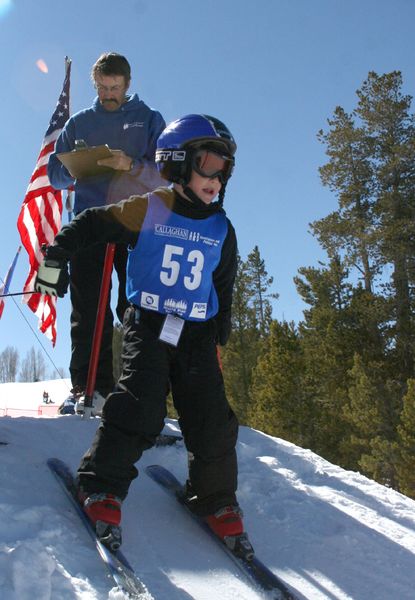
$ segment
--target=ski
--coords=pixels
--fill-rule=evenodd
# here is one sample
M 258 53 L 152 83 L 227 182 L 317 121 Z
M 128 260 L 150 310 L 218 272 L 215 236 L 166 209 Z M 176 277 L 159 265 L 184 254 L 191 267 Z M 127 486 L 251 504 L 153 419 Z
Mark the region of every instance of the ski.
M 148 476 L 163 488 L 170 495 L 174 496 L 187 512 L 202 528 L 207 533 L 213 538 L 239 568 L 255 587 L 266 593 L 267 597 L 273 600 L 298 600 L 298 597 L 293 594 L 282 580 L 268 569 L 254 554 L 248 558 L 237 554 L 235 550 L 230 549 L 209 527 L 204 520 L 193 513 L 188 509 L 183 500 L 183 486 L 170 471 L 159 465 L 150 465 L 145 469 Z
M 169 446 L 173 445 L 182 440 L 183 440 L 183 437 L 179 435 L 175 434 L 167 433 L 162 433 L 157 436 L 155 446 L 158 447 Z
M 132 599 L 141 600 L 155 600 L 149 592 L 143 582 L 140 580 L 127 560 L 120 550 L 112 552 L 97 538 L 94 528 L 78 501 L 76 488 L 73 476 L 68 466 L 62 460 L 55 458 L 51 458 L 46 461 L 48 466 L 73 506 L 89 534 L 93 540 L 97 550 L 106 567 L 109 574 L 112 578 L 117 586 Z

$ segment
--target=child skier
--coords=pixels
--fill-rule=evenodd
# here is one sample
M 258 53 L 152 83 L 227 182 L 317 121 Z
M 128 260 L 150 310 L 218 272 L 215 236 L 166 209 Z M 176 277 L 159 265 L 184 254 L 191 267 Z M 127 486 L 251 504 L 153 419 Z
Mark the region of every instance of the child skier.
M 236 145 L 230 132 L 222 122 L 210 116 L 191 114 L 174 121 L 162 133 L 157 142 L 156 162 L 161 175 L 174 185 L 142 196 L 134 196 L 115 205 L 85 210 L 59 233 L 39 269 L 35 285 L 37 291 L 63 297 L 67 287 L 67 261 L 78 250 L 97 242 L 125 243 L 129 248 L 127 272 L 127 296 L 130 303 L 124 318 L 122 374 L 113 392 L 109 394 L 103 409 L 102 420 L 91 446 L 82 459 L 78 471 L 80 499 L 101 540 L 114 550 L 120 543 L 121 502 L 125 499 L 131 482 L 139 474 L 134 465 L 145 450 L 151 447 L 163 427 L 166 414 L 166 396 L 170 388 L 189 456 L 189 476 L 186 489 L 189 508 L 204 518 L 213 531 L 228 544 L 234 546 L 241 540 L 246 548 L 247 541 L 236 496 L 237 482 L 236 443 L 239 422 L 227 402 L 215 344 L 225 345 L 231 331 L 231 308 L 237 249 L 235 232 L 222 207 L 227 182 L 233 171 Z

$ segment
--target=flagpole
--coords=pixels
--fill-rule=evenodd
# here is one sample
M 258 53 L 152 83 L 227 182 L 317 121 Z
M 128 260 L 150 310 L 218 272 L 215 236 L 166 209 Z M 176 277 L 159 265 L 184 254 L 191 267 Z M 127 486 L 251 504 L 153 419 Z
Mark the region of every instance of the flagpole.
M 73 191 L 69 188 L 66 192 L 65 209 L 66 207 L 67 213 L 68 223 L 70 223 L 73 217 Z M 67 69 L 71 66 L 72 60 L 67 56 L 65 56 L 65 75 L 67 71 Z M 71 109 L 70 100 L 69 98 L 68 115 L 68 119 L 71 114 Z
M 2 279 L 2 284 L 0 287 L 0 298 L 6 298 L 9 294 L 9 289 L 19 255 L 21 250 L 21 246 L 19 246 L 14 259 L 7 273 L 4 282 Z M 5 301 L 1 299 L 0 304 L 0 319 L 3 313 L 5 305 Z

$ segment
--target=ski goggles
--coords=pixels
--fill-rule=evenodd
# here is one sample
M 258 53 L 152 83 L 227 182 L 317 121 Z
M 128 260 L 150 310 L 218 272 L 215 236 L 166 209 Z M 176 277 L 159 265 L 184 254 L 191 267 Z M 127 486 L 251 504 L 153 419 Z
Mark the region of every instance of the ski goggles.
M 225 184 L 231 176 L 234 165 L 234 161 L 233 157 L 224 156 L 212 150 L 200 149 L 194 153 L 192 161 L 192 168 L 200 175 L 204 177 L 213 178 L 217 177 L 222 184 Z

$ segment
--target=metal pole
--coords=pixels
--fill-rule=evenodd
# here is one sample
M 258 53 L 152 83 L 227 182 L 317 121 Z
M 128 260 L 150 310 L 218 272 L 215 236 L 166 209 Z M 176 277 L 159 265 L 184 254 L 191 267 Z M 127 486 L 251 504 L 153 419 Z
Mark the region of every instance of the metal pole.
M 11 297 L 24 295 L 29 294 L 38 293 L 35 291 L 28 291 L 24 292 L 20 292 L 12 293 L 0 294 L 0 298 Z
M 96 376 L 101 346 L 103 328 L 108 298 L 109 290 L 114 258 L 115 244 L 109 243 L 107 245 L 104 263 L 99 299 L 90 359 L 85 394 L 85 398 L 84 402 L 85 408 L 92 406 L 93 395 L 95 386 Z M 84 411 L 86 416 L 89 411 Z

